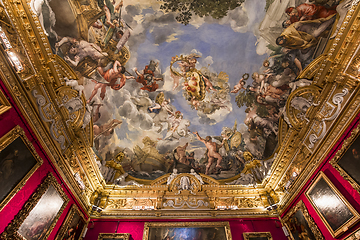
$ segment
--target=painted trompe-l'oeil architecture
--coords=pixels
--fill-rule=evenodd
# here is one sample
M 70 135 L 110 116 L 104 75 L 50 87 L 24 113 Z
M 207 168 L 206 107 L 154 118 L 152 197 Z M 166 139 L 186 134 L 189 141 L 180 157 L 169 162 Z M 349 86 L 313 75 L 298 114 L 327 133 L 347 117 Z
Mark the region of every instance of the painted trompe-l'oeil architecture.
M 359 2 L 355 0 L 295 0 L 172 1 L 140 0 L 136 1 L 54 0 L 2 0 L 0 16 L 1 59 L 0 64 L 0 183 L 0 237 L 4 239 L 318 239 L 360 239 L 360 193 L 359 102 Z

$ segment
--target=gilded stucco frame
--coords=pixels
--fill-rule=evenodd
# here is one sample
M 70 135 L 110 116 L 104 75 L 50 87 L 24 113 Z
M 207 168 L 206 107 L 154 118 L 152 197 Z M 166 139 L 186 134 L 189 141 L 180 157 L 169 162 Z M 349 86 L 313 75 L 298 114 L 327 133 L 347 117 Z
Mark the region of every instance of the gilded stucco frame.
M 145 222 L 144 228 L 143 239 L 144 240 L 149 240 L 149 232 L 150 228 L 155 227 L 164 227 L 183 228 L 187 228 L 185 227 L 192 228 L 202 228 L 200 227 L 207 228 L 224 227 L 225 229 L 226 239 L 228 240 L 232 240 L 232 236 L 231 234 L 229 222 Z
M 88 222 L 85 218 L 83 214 L 78 208 L 75 204 L 73 204 L 70 210 L 57 235 L 55 239 L 58 240 L 62 240 L 72 221 L 75 214 L 77 213 L 83 221 L 84 223 L 83 229 L 81 230 L 80 237 L 82 236 L 86 228 Z
M 1 89 L 0 90 L 0 115 L 2 114 L 11 108 L 11 106 L 6 97 Z
M 246 232 L 244 233 L 243 234 L 244 240 L 250 240 L 251 238 L 258 237 L 267 237 L 268 240 L 273 240 L 272 236 L 270 232 Z
M 305 205 L 301 199 L 295 206 L 291 208 L 289 212 L 281 219 L 283 223 L 286 227 L 289 233 L 289 237 L 293 240 L 294 240 L 292 234 L 289 229 L 290 229 L 287 223 L 290 218 L 299 210 L 301 211 L 309 227 L 317 240 L 324 240 L 324 238 L 321 232 L 317 226 L 313 219 L 310 215 Z
M 291 128 L 284 127 L 284 135 L 279 137 L 284 144 L 280 150 L 272 171 L 272 175 L 253 192 L 261 194 L 248 194 L 254 190 L 241 186 L 225 186 L 223 181 L 218 185 L 204 185 L 203 192 L 209 193 L 209 211 L 199 211 L 195 212 L 191 209 L 182 208 L 180 212 L 175 209 L 171 211 L 162 211 L 161 204 L 165 199 L 163 190 L 159 191 L 159 184 L 144 193 L 143 189 L 129 187 L 132 193 L 128 199 L 122 197 L 130 192 L 119 188 L 114 191 L 114 186 L 105 184 L 99 171 L 96 167 L 94 155 L 89 147 L 93 138 L 80 131 L 75 134 L 72 127 L 65 128 L 59 123 L 66 120 L 66 115 L 56 107 L 56 95 L 53 90 L 58 88 L 65 83 L 57 71 L 69 78 L 76 76 L 72 70 L 58 58 L 46 47 L 48 43 L 36 17 L 28 8 L 27 2 L 31 1 L 3 0 L 6 10 L 21 41 L 24 49 L 35 68 L 33 73 L 20 73 L 21 81 L 15 77 L 6 61 L 0 61 L 1 74 L 7 88 L 39 139 L 44 145 L 44 149 L 59 172 L 67 181 L 69 188 L 83 208 L 91 207 L 86 199 L 98 194 L 107 202 L 108 198 L 112 201 L 124 202 L 137 199 L 139 195 L 147 197 L 155 208 L 158 204 L 160 209 L 155 211 L 130 211 L 134 205 L 129 204 L 129 208 L 122 207 L 119 203 L 114 209 L 101 212 L 101 217 L 124 217 L 128 218 L 161 217 L 167 218 L 182 217 L 212 217 L 220 218 L 224 216 L 247 216 L 251 215 L 264 216 L 272 215 L 272 212 L 261 210 L 258 201 L 253 201 L 253 197 L 263 197 L 268 189 L 273 189 L 280 199 L 278 206 L 280 212 L 284 211 L 291 203 L 328 152 L 348 126 L 358 108 L 360 99 L 356 91 L 351 101 L 347 102 L 348 94 L 341 109 L 342 120 L 331 126 L 338 119 L 322 122 L 327 126 L 325 138 L 318 138 L 313 150 L 306 147 L 306 136 L 310 135 L 311 122 L 315 122 L 323 116 L 315 116 L 317 109 L 308 114 L 310 123 L 302 128 L 300 134 Z M 359 81 L 343 67 L 349 64 L 354 65 L 351 61 L 353 55 L 357 54 L 354 49 L 358 46 L 359 33 L 358 28 L 360 19 L 356 17 L 360 11 L 355 3 L 340 30 L 338 35 L 328 47 L 327 53 L 311 63 L 301 74 L 301 78 L 314 78 L 313 85 L 319 85 L 324 90 L 319 97 L 323 104 L 328 103 L 336 92 L 346 87 L 351 91 L 358 89 Z M 57 110 L 56 115 L 61 120 L 55 119 L 59 124 L 59 132 L 73 137 L 72 148 L 60 155 L 59 145 L 49 133 L 48 128 L 50 124 L 40 118 L 36 109 L 35 100 L 30 96 L 33 89 L 46 96 L 51 96 L 46 103 Z M 298 148 L 304 151 L 304 157 L 300 156 L 306 166 L 292 186 L 289 192 L 284 192 L 282 187 L 286 181 L 286 174 Z M 241 204 L 237 210 L 216 211 L 213 203 L 216 196 L 229 200 L 233 197 L 259 207 L 255 212 L 252 208 Z M 76 167 L 82 169 L 86 190 L 83 192 L 72 186 L 75 182 L 72 172 Z M 77 163 L 70 166 L 69 161 Z M 32 69 L 29 63 L 26 69 Z M 350 32 L 351 25 L 355 26 Z M 72 160 L 79 158 L 78 162 Z
M 39 155 L 37 153 L 34 147 L 30 141 L 27 138 L 24 131 L 23 130 L 20 126 L 17 126 L 11 130 L 3 136 L 0 139 L 0 152 L 2 151 L 19 137 L 20 137 L 37 162 L 32 168 L 9 193 L 0 204 L 0 211 L 2 210 L 13 197 L 13 196 L 17 194 L 22 187 L 24 186 L 27 181 L 38 168 L 42 165 L 43 161 Z
M 335 238 L 339 236 L 345 232 L 352 226 L 357 223 L 360 219 L 360 215 L 351 205 L 346 199 L 334 185 L 323 172 L 319 172 L 319 173 L 314 181 L 305 194 L 307 198 L 310 202 L 313 207 L 314 208 L 324 224 L 333 237 Z M 339 198 L 346 206 L 348 209 L 353 215 L 353 217 L 351 218 L 341 226 L 337 229 L 334 232 L 333 230 L 316 205 L 313 201 L 309 194 L 316 185 L 320 179 L 324 179 L 327 184 L 330 188 Z
M 130 233 L 100 233 L 98 237 L 98 240 L 104 240 L 105 238 L 109 238 L 125 240 L 129 240 L 130 238 Z
M 331 159 L 329 163 L 337 170 L 344 179 L 348 181 L 355 190 L 360 194 L 360 185 L 342 168 L 338 163 L 349 149 L 350 149 L 350 147 L 360 135 L 360 123 L 356 128 L 352 130 L 351 134 L 343 143 L 342 147 L 336 152 L 335 156 Z
M 6 228 L 4 232 L 0 236 L 0 238 L 9 239 L 24 240 L 24 238 L 17 232 L 21 226 L 30 213 L 35 207 L 41 198 L 45 193 L 50 186 L 54 187 L 64 201 L 60 209 L 54 219 L 50 225 L 43 238 L 46 239 L 50 235 L 66 206 L 69 201 L 69 199 L 63 190 L 61 186 L 51 172 L 48 175 L 24 205 L 23 207 L 9 224 Z
M 360 232 L 360 228 L 357 229 L 353 232 L 347 237 L 342 240 L 358 240 L 359 238 Z

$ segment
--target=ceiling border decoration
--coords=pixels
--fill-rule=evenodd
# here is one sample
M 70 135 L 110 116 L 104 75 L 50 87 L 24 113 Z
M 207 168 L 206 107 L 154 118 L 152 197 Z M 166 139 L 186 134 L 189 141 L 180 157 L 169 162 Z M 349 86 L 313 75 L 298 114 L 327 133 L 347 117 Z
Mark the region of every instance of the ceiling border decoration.
M 95 217 L 153 218 L 158 217 L 215 217 L 219 218 L 237 216 L 276 216 L 284 210 L 319 165 L 334 144 L 359 112 L 360 104 L 358 73 L 359 63 L 360 19 L 358 1 L 354 1 L 337 35 L 328 46 L 324 53 L 315 60 L 302 72 L 300 77 L 313 79 L 312 85 L 300 88 L 289 96 L 284 117 L 280 121 L 281 129 L 279 139 L 283 142 L 271 160 L 273 164 L 269 170 L 270 174 L 262 177 L 261 181 L 249 186 L 225 184 L 238 178 L 217 181 L 204 175 L 200 175 L 204 183 L 189 173 L 178 174 L 173 185 L 166 183 L 171 174 L 165 175 L 153 181 L 136 179 L 125 175 L 123 181 L 134 181 L 138 185 L 120 186 L 106 183 L 99 170 L 97 157 L 91 148 L 94 137 L 91 118 L 84 98 L 75 87 L 71 87 L 69 82 L 77 79 L 76 73 L 60 58 L 52 53 L 46 36 L 37 17 L 30 9 L 27 0 L 3 0 L 1 17 L 8 24 L 0 26 L 5 29 L 16 53 L 24 67 L 24 71 L 16 72 L 2 50 L 0 65 L 1 77 L 12 96 L 34 131 L 41 144 L 59 172 L 83 207 Z M 194 189 L 179 189 L 174 184 L 183 177 L 188 179 Z M 120 164 L 116 168 L 120 177 L 124 172 Z M 297 105 L 299 99 L 308 107 L 302 108 Z M 69 104 L 74 104 L 76 109 L 69 108 Z M 256 159 L 251 159 L 251 163 L 257 164 Z M 88 25 L 90 18 L 84 20 Z

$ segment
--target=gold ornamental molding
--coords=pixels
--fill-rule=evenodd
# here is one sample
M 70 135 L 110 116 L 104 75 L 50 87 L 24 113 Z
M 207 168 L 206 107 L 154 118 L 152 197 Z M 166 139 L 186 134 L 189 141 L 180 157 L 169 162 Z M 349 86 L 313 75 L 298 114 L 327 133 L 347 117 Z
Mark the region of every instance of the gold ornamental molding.
M 14 53 L 18 56 L 23 70 L 16 70 L 3 49 L 0 55 L 0 74 L 3 81 L 59 173 L 83 207 L 95 218 L 179 218 L 183 217 L 200 218 L 210 218 L 276 216 L 284 211 L 359 112 L 360 100 L 359 88 L 360 44 L 360 22 L 358 1 L 354 1 L 335 39 L 329 41 L 327 49 L 302 72 L 299 78 L 313 81 L 311 85 L 306 85 L 297 89 L 288 98 L 283 115 L 280 120 L 279 137 L 281 143 L 276 152 L 268 161 L 272 163 L 268 175 L 259 177 L 248 185 L 242 185 L 240 180 L 250 173 L 255 174 L 256 167 L 260 166 L 260 161 L 250 156 L 247 168 L 248 173 L 243 173 L 230 179 L 217 181 L 206 175 L 193 173 L 167 174 L 153 181 L 137 179 L 127 175 L 118 161 L 109 161 L 116 174 L 117 184 L 107 184 L 99 169 L 101 162 L 93 151 L 94 132 L 90 113 L 80 86 L 76 83 L 78 79 L 76 72 L 61 58 L 53 54 L 46 36 L 37 17 L 29 7 L 29 0 L 3 0 L 0 13 L 2 21 L 0 25 L 11 42 Z M 88 4 L 86 9 L 79 9 L 78 2 L 73 2 L 72 8 L 79 19 L 79 29 L 88 28 L 102 12 L 92 0 L 87 0 Z M 127 61 L 130 55 L 126 48 L 119 53 Z M 79 33 L 86 38 L 83 31 Z
M 310 215 L 303 201 L 299 201 L 295 206 L 291 208 L 289 212 L 282 218 L 281 219 L 282 224 L 291 232 L 294 231 L 293 227 L 294 217 L 296 217 L 298 221 L 301 216 L 302 215 L 310 229 L 316 240 L 324 240 L 324 238 L 321 232 L 318 227 L 315 223 L 313 219 Z M 294 216 L 296 215 L 298 215 L 299 216 Z

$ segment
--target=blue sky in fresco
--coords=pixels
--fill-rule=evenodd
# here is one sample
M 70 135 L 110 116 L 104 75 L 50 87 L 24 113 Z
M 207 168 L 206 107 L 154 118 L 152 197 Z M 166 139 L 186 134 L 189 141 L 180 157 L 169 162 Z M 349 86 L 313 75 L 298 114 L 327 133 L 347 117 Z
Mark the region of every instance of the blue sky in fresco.
M 213 61 L 211 68 L 217 73 L 224 72 L 229 75 L 229 81 L 231 89 L 245 72 L 251 75 L 254 71 L 258 71 L 262 63 L 266 58 L 268 54 L 258 55 L 256 49 L 257 38 L 254 34 L 254 29 L 262 20 L 265 14 L 264 7 L 266 2 L 259 0 L 255 1 L 248 1 L 244 4 L 248 14 L 256 12 L 261 14 L 256 14 L 256 18 L 249 21 L 247 32 L 236 32 L 231 28 L 230 24 L 204 23 L 198 28 L 192 25 L 180 25 L 178 32 L 182 33 L 176 36 L 177 39 L 170 42 L 163 42 L 158 45 L 153 45 L 154 37 L 149 29 L 146 33 L 146 41 L 139 45 L 137 52 L 137 65 L 139 69 L 148 64 L 151 59 L 156 59 L 160 61 L 160 68 L 163 73 L 170 64 L 171 57 L 182 54 L 190 54 L 194 48 L 203 55 L 198 61 L 203 67 L 208 65 L 203 63 L 205 58 L 211 56 Z M 233 110 L 224 121 L 211 126 L 200 124 L 196 124 L 193 120 L 189 130 L 196 131 L 206 130 L 209 135 L 219 135 L 223 126 L 232 127 L 236 118 L 238 123 L 242 123 L 245 117 L 245 108 L 239 109 L 235 102 L 236 94 L 231 94 L 231 102 Z M 196 118 L 197 114 L 196 110 L 192 109 L 179 91 L 174 97 L 173 105 L 185 115 L 183 117 L 190 120 Z M 251 84 L 252 81 L 251 76 L 246 83 Z M 149 13 L 153 10 L 143 10 Z

